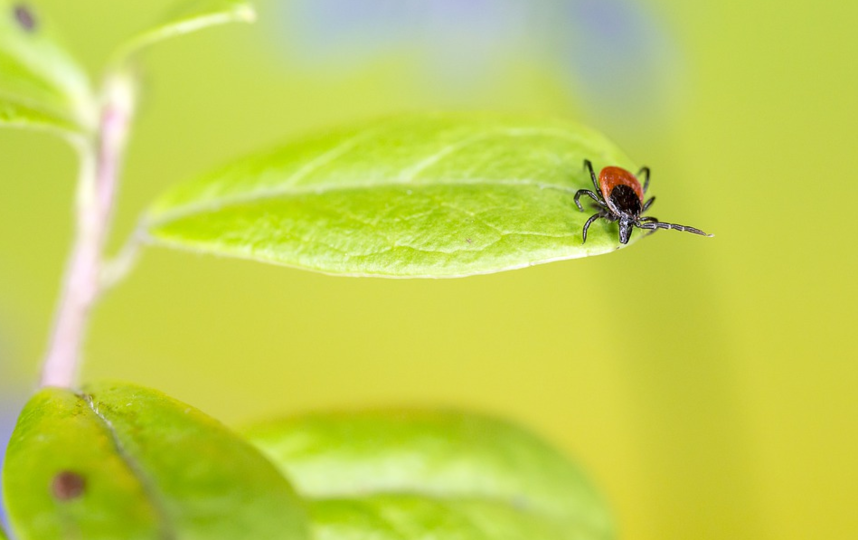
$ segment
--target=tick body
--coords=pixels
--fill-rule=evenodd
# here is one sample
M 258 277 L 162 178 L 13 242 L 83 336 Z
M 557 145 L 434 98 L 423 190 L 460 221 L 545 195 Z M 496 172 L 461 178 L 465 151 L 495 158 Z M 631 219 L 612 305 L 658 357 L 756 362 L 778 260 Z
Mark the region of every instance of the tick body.
M 637 175 L 619 167 L 610 166 L 603 168 L 597 177 L 590 161 L 585 159 L 584 168 L 589 171 L 595 191 L 584 189 L 576 191 L 575 203 L 580 211 L 584 210 L 579 200 L 583 196 L 588 196 L 596 203 L 598 212 L 589 218 L 583 229 L 583 242 L 586 242 L 587 234 L 590 225 L 600 218 L 619 223 L 619 239 L 622 244 L 627 244 L 634 227 L 654 232 L 658 229 L 673 229 L 705 236 L 712 236 L 696 228 L 680 225 L 660 222 L 657 218 L 642 216 L 655 201 L 655 196 L 645 201 L 645 195 L 649 185 L 650 170 L 646 167 L 642 168 Z M 644 177 L 643 186 L 637 177 Z

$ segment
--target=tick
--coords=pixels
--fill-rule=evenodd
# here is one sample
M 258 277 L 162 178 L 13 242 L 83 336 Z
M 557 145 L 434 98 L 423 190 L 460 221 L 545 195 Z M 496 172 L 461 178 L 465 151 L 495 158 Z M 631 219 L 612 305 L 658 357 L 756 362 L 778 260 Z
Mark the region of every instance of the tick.
M 582 189 L 577 191 L 574 198 L 575 203 L 580 211 L 584 210 L 579 200 L 581 196 L 590 196 L 598 206 L 599 211 L 588 219 L 583 228 L 583 243 L 586 242 L 588 230 L 591 224 L 602 217 L 610 222 L 619 221 L 619 239 L 622 244 L 627 244 L 630 238 L 633 226 L 654 232 L 658 229 L 673 229 L 710 237 L 711 235 L 693 227 L 661 222 L 656 217 L 641 217 L 655 202 L 655 196 L 643 202 L 649 185 L 650 171 L 648 167 L 642 168 L 636 176 L 623 168 L 610 166 L 603 168 L 597 178 L 590 160 L 584 160 L 584 168 L 589 171 L 595 190 Z M 643 187 L 637 176 L 645 176 Z

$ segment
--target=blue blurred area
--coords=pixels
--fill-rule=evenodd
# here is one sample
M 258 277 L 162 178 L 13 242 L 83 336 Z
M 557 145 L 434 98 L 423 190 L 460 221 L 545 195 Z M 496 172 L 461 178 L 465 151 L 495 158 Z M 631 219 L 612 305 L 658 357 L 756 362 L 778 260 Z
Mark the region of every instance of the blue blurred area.
M 526 29 L 526 17 L 531 8 L 522 3 L 511 0 L 436 0 L 432 2 L 407 0 L 298 0 L 279 4 L 279 18 L 285 30 L 282 34 L 297 58 L 307 65 L 322 68 L 357 69 L 381 56 L 411 52 L 426 55 L 439 68 L 446 67 L 445 59 L 457 64 L 476 61 L 485 66 L 505 48 L 513 48 Z
M 0 486 L 2 486 L 2 475 L 6 449 L 17 419 L 26 399 L 25 394 L 25 389 L 13 372 L 14 356 L 10 348 L 0 332 Z M 2 499 L 2 490 L 0 490 L 0 521 L 5 527 L 6 523 L 5 505 Z
M 0 486 L 2 486 L 2 467 L 8 442 L 14 428 L 16 419 L 23 406 L 24 399 L 20 389 L 13 390 L 5 386 L 4 381 L 6 380 L 2 365 L 0 365 Z M 5 510 L 5 504 L 0 504 L 0 524 L 7 525 Z
M 582 100 L 596 109 L 596 114 L 610 121 L 621 121 L 630 117 L 655 116 L 666 107 L 677 90 L 676 86 L 681 65 L 678 47 L 674 44 L 665 28 L 638 3 L 632 0 L 574 0 L 563 3 L 562 16 L 558 17 L 562 38 L 556 46 L 568 82 Z
M 653 116 L 671 104 L 681 60 L 668 31 L 636 0 L 546 0 L 530 3 L 513 0 L 299 0 L 278 3 L 278 34 L 285 55 L 304 69 L 344 76 L 385 59 L 412 54 L 419 73 L 437 85 L 459 91 L 475 88 L 511 75 L 523 65 L 537 66 L 559 77 L 573 100 L 594 117 L 620 118 Z
M 407 60 L 411 68 L 404 76 L 423 85 L 430 85 L 434 91 L 468 105 L 467 98 L 481 95 L 486 86 L 504 76 L 510 59 L 519 55 L 528 27 L 528 21 L 531 10 L 526 4 L 515 0 L 436 0 L 432 2 L 408 0 L 298 0 L 277 4 L 278 33 L 283 52 L 290 64 L 318 76 L 333 78 L 346 77 L 359 73 L 372 65 L 392 60 Z

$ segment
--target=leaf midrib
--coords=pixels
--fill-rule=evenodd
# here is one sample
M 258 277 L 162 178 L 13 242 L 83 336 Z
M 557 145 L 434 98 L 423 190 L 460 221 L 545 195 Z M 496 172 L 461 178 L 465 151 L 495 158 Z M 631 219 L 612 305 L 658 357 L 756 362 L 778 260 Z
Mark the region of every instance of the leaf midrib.
M 410 186 L 415 190 L 443 186 L 513 186 L 534 187 L 540 189 L 552 189 L 572 194 L 578 190 L 571 186 L 539 182 L 531 179 L 517 180 L 459 179 L 452 181 L 444 181 L 422 182 L 418 184 L 411 184 L 413 177 L 401 180 L 373 183 L 341 185 L 333 184 L 269 189 L 252 192 L 245 196 L 215 198 L 201 203 L 179 206 L 175 209 L 160 211 L 156 209 L 154 214 L 147 215 L 147 225 L 151 228 L 180 220 L 193 215 L 214 212 L 233 207 L 280 198 L 292 198 L 307 195 L 315 195 L 322 196 L 334 192 L 358 191 Z
M 85 402 L 109 436 L 118 456 L 139 483 L 145 496 L 155 511 L 158 519 L 159 535 L 163 540 L 177 540 L 177 532 L 167 510 L 163 505 L 157 495 L 157 491 L 151 479 L 143 472 L 144 470 L 125 449 L 117 434 L 112 422 L 101 413 L 95 403 L 93 396 L 85 394 L 76 396 Z

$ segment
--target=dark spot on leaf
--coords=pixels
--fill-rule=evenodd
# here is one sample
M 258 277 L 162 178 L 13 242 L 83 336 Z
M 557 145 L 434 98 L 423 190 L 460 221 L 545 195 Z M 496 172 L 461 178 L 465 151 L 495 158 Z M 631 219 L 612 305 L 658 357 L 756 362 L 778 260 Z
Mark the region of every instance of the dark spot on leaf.
M 55 498 L 61 501 L 66 501 L 75 499 L 79 497 L 84 493 L 86 486 L 86 482 L 85 478 L 74 472 L 68 471 L 64 471 L 57 474 L 52 480 L 51 489 Z
M 473 242 L 471 238 L 467 238 L 466 241 L 468 244 L 472 244 Z
M 37 25 L 37 21 L 34 13 L 30 7 L 25 4 L 18 4 L 14 6 L 14 16 L 19 25 L 27 32 L 31 32 L 35 30 Z

